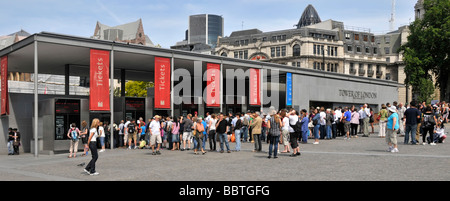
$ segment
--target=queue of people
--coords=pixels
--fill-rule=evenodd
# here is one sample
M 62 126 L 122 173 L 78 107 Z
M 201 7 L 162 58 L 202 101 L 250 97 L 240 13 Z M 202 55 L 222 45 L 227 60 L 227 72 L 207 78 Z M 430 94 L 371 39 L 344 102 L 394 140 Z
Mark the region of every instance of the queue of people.
M 85 147 L 83 155 L 87 155 L 91 151 L 92 159 L 86 169 L 89 174 L 98 174 L 95 170 L 95 162 L 98 157 L 97 149 L 101 148 L 99 152 L 105 151 L 105 143 L 109 139 L 108 135 L 115 134 L 114 146 L 119 148 L 134 149 L 152 149 L 152 155 L 161 155 L 161 149 L 166 149 L 172 151 L 188 151 L 192 149 L 196 155 L 200 154 L 205 155 L 207 148 L 207 141 L 209 141 L 209 151 L 224 153 L 239 152 L 241 148 L 241 143 L 254 142 L 253 152 L 262 152 L 263 142 L 269 143 L 268 158 L 278 158 L 278 153 L 290 153 L 289 156 L 294 157 L 301 155 L 299 144 L 308 143 L 308 139 L 314 139 L 313 145 L 318 145 L 321 139 L 334 139 L 341 136 L 346 140 L 358 137 L 358 126 L 363 137 L 367 137 L 375 132 L 369 132 L 369 128 L 373 126 L 373 122 L 378 121 L 380 126 L 379 133 L 379 138 L 386 138 L 389 152 L 399 152 L 397 136 L 404 134 L 404 144 L 408 144 L 411 136 L 411 144 L 418 144 L 419 136 L 422 135 L 422 144 L 436 145 L 445 141 L 446 135 L 444 125 L 448 117 L 448 104 L 432 105 L 421 105 L 413 101 L 406 107 L 401 103 L 394 102 L 381 105 L 381 108 L 377 115 L 366 103 L 358 109 L 354 106 L 348 107 L 338 107 L 333 110 L 322 107 L 311 108 L 309 113 L 305 108 L 300 111 L 293 109 L 272 110 L 267 114 L 262 114 L 257 111 L 248 111 L 244 114 L 239 113 L 226 115 L 222 113 L 216 114 L 207 113 L 205 117 L 189 114 L 184 117 L 162 117 L 157 115 L 145 122 L 141 117 L 136 121 L 132 119 L 122 120 L 119 125 L 114 124 L 112 133 L 106 121 L 104 126 L 98 119 L 94 119 L 89 130 L 84 120 L 79 130 L 73 123 L 67 134 L 68 138 L 71 139 L 70 145 L 69 158 L 76 157 L 78 141 L 82 141 Z M 11 130 L 10 139 L 21 138 Z M 235 146 L 232 150 L 229 142 L 235 142 Z M 220 146 L 216 146 L 218 141 Z

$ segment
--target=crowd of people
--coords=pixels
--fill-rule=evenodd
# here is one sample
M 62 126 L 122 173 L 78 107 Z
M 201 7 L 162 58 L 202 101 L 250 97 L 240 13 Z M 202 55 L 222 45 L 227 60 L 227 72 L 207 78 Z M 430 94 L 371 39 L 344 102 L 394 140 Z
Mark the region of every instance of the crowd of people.
M 177 117 L 162 117 L 157 115 L 145 122 L 141 117 L 137 120 L 132 119 L 122 120 L 119 125 L 114 124 L 112 133 L 106 121 L 104 125 L 98 119 L 94 119 L 89 130 L 86 122 L 82 121 L 82 129 L 78 129 L 74 123 L 66 135 L 71 139 L 69 157 L 76 156 L 78 140 L 82 141 L 85 147 L 83 155 L 87 155 L 90 149 L 93 158 L 85 170 L 90 174 L 95 174 L 95 162 L 98 157 L 97 148 L 101 148 L 100 152 L 105 151 L 105 146 L 110 146 L 109 135 L 114 134 L 114 147 L 129 149 L 152 149 L 152 155 L 161 155 L 161 149 L 166 149 L 172 151 L 188 151 L 193 149 L 194 154 L 207 154 L 206 150 L 223 153 L 240 152 L 242 143 L 254 143 L 254 152 L 262 152 L 262 143 L 266 142 L 269 146 L 268 151 L 268 158 L 278 158 L 278 153 L 289 153 L 289 156 L 294 157 L 301 155 L 299 144 L 305 144 L 310 139 L 314 140 L 311 144 L 318 145 L 320 140 L 341 137 L 346 140 L 357 138 L 360 133 L 364 138 L 374 133 L 373 122 L 378 122 L 380 126 L 378 137 L 386 139 L 389 152 L 398 152 L 398 135 L 404 135 L 404 144 L 409 144 L 411 135 L 411 144 L 418 144 L 420 135 L 422 135 L 422 144 L 436 145 L 445 141 L 446 135 L 444 124 L 448 122 L 449 105 L 444 102 L 432 105 L 418 104 L 413 100 L 408 106 L 397 102 L 382 104 L 378 114 L 366 104 L 358 108 L 354 106 L 331 108 L 325 109 L 324 107 L 310 108 L 309 112 L 305 109 L 298 111 L 292 109 L 271 110 L 266 115 L 256 111 L 248 111 L 244 114 L 239 113 L 226 115 L 222 113 L 200 116 L 196 114 Z M 229 142 L 236 142 L 233 150 Z M 217 142 L 221 146 L 216 146 Z

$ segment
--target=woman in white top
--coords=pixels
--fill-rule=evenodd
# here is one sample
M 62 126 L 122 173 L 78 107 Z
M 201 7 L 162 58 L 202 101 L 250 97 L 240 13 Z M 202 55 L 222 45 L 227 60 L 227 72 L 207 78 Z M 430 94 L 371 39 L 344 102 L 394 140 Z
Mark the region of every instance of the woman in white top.
M 286 113 L 287 112 L 284 108 L 282 111 L 281 109 L 280 115 L 282 118 L 282 138 L 282 143 L 284 146 L 284 151 L 280 152 L 283 153 L 288 153 L 290 152 L 289 143 L 290 136 L 289 135 L 289 118 Z
M 100 142 L 102 149 L 98 152 L 104 152 L 105 150 L 105 138 L 106 136 L 104 131 L 103 122 L 99 122 L 98 133 L 100 141 Z
M 217 119 L 215 114 L 212 114 L 208 124 L 208 134 L 210 149 L 210 151 L 216 151 L 216 137 L 215 139 L 216 133 L 216 127 Z
M 88 141 L 89 147 L 91 151 L 92 158 L 84 170 L 86 172 L 91 175 L 96 175 L 100 174 L 95 170 L 95 164 L 98 158 L 97 147 L 97 139 L 98 135 L 97 128 L 99 125 L 99 119 L 95 118 L 92 122 L 90 131 L 89 132 L 89 137 Z

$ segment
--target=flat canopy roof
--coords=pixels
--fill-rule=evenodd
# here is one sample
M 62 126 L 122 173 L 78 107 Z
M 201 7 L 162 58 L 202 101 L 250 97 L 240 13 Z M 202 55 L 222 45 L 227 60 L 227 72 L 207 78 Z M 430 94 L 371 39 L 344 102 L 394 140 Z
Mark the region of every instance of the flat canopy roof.
M 154 81 L 154 57 L 161 57 L 174 58 L 174 67 L 177 68 L 182 66 L 193 72 L 193 61 L 201 61 L 205 63 L 214 63 L 223 64 L 224 68 L 251 68 L 276 69 L 282 72 L 288 72 L 316 77 L 335 79 L 395 87 L 403 86 L 397 82 L 324 71 L 264 62 L 238 59 L 169 49 L 150 47 L 132 44 L 66 35 L 44 32 L 40 32 L 32 35 L 23 40 L 1 50 L 0 51 L 0 58 L 8 54 L 8 71 L 17 72 L 34 73 L 34 45 L 37 41 L 38 53 L 38 73 L 44 74 L 61 75 L 65 75 L 65 66 L 70 65 L 70 76 L 89 76 L 90 53 L 90 49 L 96 49 L 114 51 L 114 74 L 116 79 L 120 77 L 121 69 L 126 71 L 126 80 Z

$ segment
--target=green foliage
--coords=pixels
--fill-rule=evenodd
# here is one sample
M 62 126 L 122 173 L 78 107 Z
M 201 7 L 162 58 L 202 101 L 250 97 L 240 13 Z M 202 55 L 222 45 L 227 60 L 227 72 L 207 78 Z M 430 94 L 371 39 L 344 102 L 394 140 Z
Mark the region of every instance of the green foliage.
M 450 45 L 450 0 L 424 0 L 425 13 L 423 19 L 418 19 L 410 25 L 410 35 L 407 43 L 400 48 L 404 55 L 404 61 L 406 62 L 405 73 L 407 76 L 405 83 L 412 86 L 414 92 L 418 93 L 420 98 L 424 101 L 429 100 L 434 88 L 430 86 L 432 76 L 436 77 L 436 87 L 440 87 L 442 97 L 449 97 L 445 94 L 449 75 L 450 65 L 449 61 Z
M 128 81 L 125 85 L 125 95 L 128 97 L 146 97 L 147 95 L 147 88 L 155 87 L 153 86 L 155 85 L 151 82 L 137 81 Z

